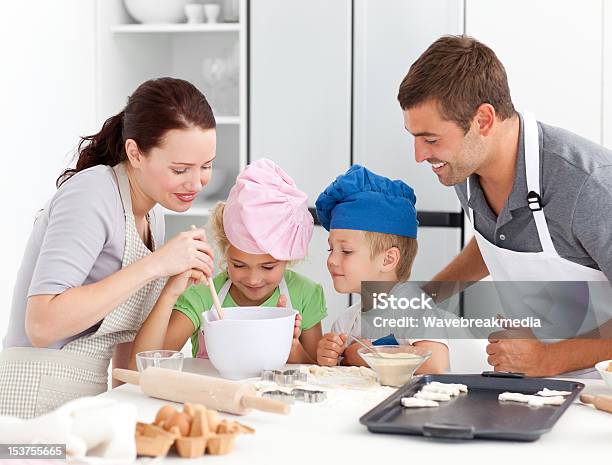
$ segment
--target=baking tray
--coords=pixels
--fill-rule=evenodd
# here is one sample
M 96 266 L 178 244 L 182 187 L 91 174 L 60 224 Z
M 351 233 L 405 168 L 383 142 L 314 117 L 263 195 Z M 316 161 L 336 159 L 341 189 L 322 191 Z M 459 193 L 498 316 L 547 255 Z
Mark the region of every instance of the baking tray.
M 372 432 L 381 433 L 420 435 L 433 438 L 450 439 L 471 439 L 478 438 L 523 441 L 535 441 L 543 434 L 551 430 L 555 423 L 576 398 L 584 387 L 583 383 L 554 379 L 525 377 L 521 374 L 485 372 L 481 374 L 454 374 L 426 375 L 412 380 L 360 418 L 360 422 Z M 445 383 L 460 383 L 468 386 L 468 393 L 453 398 L 448 402 L 440 402 L 440 407 L 426 408 L 405 408 L 400 405 L 400 398 L 413 396 L 423 385 L 433 381 Z M 571 391 L 562 405 L 534 407 L 514 402 L 501 402 L 497 399 L 499 394 L 507 391 L 534 394 L 546 387 L 555 390 Z

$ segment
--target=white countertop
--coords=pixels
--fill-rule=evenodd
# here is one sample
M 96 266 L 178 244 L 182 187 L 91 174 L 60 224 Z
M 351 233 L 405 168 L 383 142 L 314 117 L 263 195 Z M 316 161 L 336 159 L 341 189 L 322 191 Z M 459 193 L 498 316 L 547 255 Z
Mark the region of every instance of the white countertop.
M 329 394 L 326 402 L 319 404 L 294 403 L 290 414 L 286 416 L 255 411 L 243 417 L 222 414 L 255 428 L 256 435 L 237 437 L 235 452 L 225 456 L 207 456 L 197 459 L 181 459 L 175 456 L 162 459 L 139 459 L 143 464 L 151 461 L 171 464 L 175 463 L 188 464 L 202 461 L 227 464 L 247 464 L 283 465 L 307 463 L 324 465 L 352 463 L 395 464 L 401 465 L 416 460 L 429 460 L 438 463 L 449 460 L 453 463 L 487 464 L 516 463 L 522 460 L 528 463 L 577 463 L 584 464 L 609 463 L 612 458 L 612 415 L 577 402 L 569 407 L 550 432 L 543 435 L 539 440 L 530 443 L 489 440 L 476 440 L 456 442 L 430 439 L 418 436 L 377 434 L 370 433 L 357 419 L 389 395 L 389 387 L 370 391 L 338 390 Z M 137 386 L 123 385 L 102 396 L 132 403 L 137 407 L 139 421 L 152 422 L 158 409 L 169 402 L 151 398 L 143 394 Z M 185 359 L 184 371 L 213 375 L 218 375 L 208 360 Z M 612 391 L 600 380 L 578 380 L 586 385 L 584 392 L 612 395 Z

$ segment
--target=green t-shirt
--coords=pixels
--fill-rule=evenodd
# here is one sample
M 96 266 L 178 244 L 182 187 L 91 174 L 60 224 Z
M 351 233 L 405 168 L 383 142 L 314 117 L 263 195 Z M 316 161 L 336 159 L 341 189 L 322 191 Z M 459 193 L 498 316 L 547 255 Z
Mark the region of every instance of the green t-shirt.
M 322 286 L 291 270 L 285 270 L 284 275 L 293 308 L 299 312 L 302 318 L 301 329 L 308 330 L 321 321 L 327 314 L 325 299 Z M 174 306 L 174 310 L 180 311 L 191 320 L 195 329 L 191 337 L 193 355 L 195 358 L 199 350 L 198 332 L 201 327 L 201 312 L 210 310 L 213 304 L 209 288 L 203 284 L 198 284 L 190 287 L 180 296 Z M 221 289 L 228 279 L 227 273 L 223 272 L 213 278 L 214 285 L 217 292 Z M 260 306 L 276 306 L 281 293 L 277 286 L 275 292 Z M 223 302 L 221 303 L 222 307 L 234 307 L 238 306 L 228 292 Z

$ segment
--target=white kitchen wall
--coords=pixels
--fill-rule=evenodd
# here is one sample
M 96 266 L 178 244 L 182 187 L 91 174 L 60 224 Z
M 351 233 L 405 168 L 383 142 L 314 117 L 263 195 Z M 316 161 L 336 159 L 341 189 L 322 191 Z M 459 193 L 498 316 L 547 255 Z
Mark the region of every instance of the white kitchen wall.
M 4 336 L 15 278 L 36 211 L 40 209 L 55 191 L 55 179 L 71 157 L 80 136 L 91 133 L 95 127 L 95 98 L 97 82 L 95 71 L 96 50 L 95 41 L 95 0 L 33 0 L 26 2 L 14 2 L 3 4 L 0 20 L 0 55 L 3 61 L 0 76 L 0 131 L 3 168 L 0 172 L 0 196 L 2 200 L 2 227 L 0 231 L 0 254 L 2 261 L 0 276 L 0 335 Z
M 506 68 L 513 100 L 517 109 L 528 109 L 535 113 L 537 119 L 552 125 L 563 127 L 594 141 L 601 142 L 602 126 L 602 18 L 603 0 L 516 0 L 510 1 L 466 0 L 466 32 L 485 43 L 493 49 Z

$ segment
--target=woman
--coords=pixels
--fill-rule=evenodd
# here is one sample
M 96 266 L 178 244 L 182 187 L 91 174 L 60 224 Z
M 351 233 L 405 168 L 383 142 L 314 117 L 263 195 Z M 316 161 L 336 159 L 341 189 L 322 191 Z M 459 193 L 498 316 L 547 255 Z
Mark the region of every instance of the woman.
M 36 219 L 19 272 L 14 293 L 8 331 L 0 357 L 0 413 L 28 418 L 45 413 L 74 398 L 106 392 L 110 358 L 114 367 L 126 367 L 134 336 L 156 301 L 167 277 L 184 273 L 198 280 L 213 275 L 212 252 L 201 229 L 181 233 L 163 246 L 164 220 L 157 204 L 177 212 L 188 211 L 197 193 L 209 182 L 216 146 L 215 119 L 206 98 L 191 84 L 179 79 L 163 78 L 145 82 L 130 96 L 124 110 L 107 120 L 98 134 L 81 139 L 76 168 L 66 170 L 58 179 L 58 191 Z

